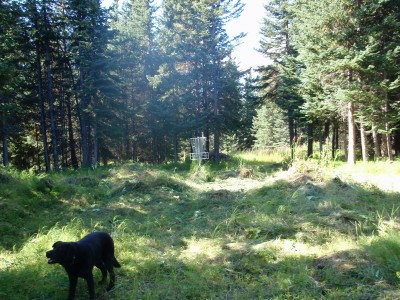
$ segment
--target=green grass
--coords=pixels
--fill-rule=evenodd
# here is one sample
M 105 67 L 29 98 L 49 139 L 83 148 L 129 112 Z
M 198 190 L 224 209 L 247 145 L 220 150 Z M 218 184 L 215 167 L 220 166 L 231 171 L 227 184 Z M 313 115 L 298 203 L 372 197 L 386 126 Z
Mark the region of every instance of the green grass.
M 400 208 L 398 187 L 395 183 L 400 181 L 400 162 L 390 164 L 383 162 L 358 164 L 351 170 L 339 162 L 324 164 L 319 160 L 297 161 L 290 166 L 284 153 L 251 152 L 235 154 L 217 166 L 208 162 L 200 166 L 188 163 L 159 165 L 127 164 L 92 170 L 73 171 L 37 176 L 29 173 L 0 170 L 0 299 L 65 299 L 68 291 L 68 278 L 60 265 L 47 265 L 45 253 L 56 240 L 75 241 L 94 230 L 106 230 L 114 236 L 117 257 L 123 267 L 116 270 L 117 282 L 115 288 L 106 294 L 104 286 L 96 285 L 96 292 L 107 299 L 399 299 L 400 267 Z M 76 299 L 86 299 L 88 294 L 85 281 L 79 280 Z M 100 280 L 100 272 L 95 269 L 95 277 Z

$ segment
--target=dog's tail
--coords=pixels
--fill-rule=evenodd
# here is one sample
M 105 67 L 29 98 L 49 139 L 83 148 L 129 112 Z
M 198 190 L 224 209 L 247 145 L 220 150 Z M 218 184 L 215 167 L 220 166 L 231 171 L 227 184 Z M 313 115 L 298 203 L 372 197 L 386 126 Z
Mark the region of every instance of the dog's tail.
M 113 263 L 114 267 L 119 268 L 122 266 L 120 264 L 115 257 L 113 259 Z

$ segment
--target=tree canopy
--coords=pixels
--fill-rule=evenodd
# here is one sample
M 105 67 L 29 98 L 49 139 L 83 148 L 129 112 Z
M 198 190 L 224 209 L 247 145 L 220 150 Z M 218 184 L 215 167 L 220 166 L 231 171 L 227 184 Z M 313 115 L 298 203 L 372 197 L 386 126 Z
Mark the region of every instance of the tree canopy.
M 240 0 L 203 0 L 199 1 L 169 0 L 115 0 L 109 9 L 102 8 L 100 1 L 8 0 L 0 2 L 0 132 L 3 165 L 40 171 L 59 170 L 63 168 L 95 167 L 100 163 L 125 160 L 161 162 L 171 160 L 177 161 L 189 151 L 189 137 L 200 136 L 207 137 L 207 151 L 214 151 L 213 160 L 218 163 L 221 146 L 228 150 L 263 148 L 284 143 L 292 147 L 308 138 L 308 156 L 313 155 L 313 143 L 319 140 L 320 150 L 330 144 L 333 157 L 339 149 L 344 149 L 349 163 L 355 163 L 360 147 L 363 159 L 386 157 L 392 159 L 400 153 L 400 71 L 400 11 L 398 1 L 298 0 L 265 0 L 265 18 L 259 29 L 261 36 L 259 51 L 272 62 L 251 73 L 241 71 L 232 56 L 233 49 L 243 35 L 232 37 L 227 35 L 226 24 L 240 15 L 244 7 Z
M 356 146 L 361 145 L 364 160 L 368 159 L 368 135 L 372 132 L 374 147 L 374 157 L 388 156 L 390 160 L 400 152 L 398 138 L 399 126 L 399 45 L 399 30 L 400 18 L 398 1 L 353 1 L 339 0 L 331 1 L 299 0 L 295 1 L 275 0 L 270 2 L 265 6 L 266 12 L 260 51 L 273 60 L 272 65 L 261 70 L 263 75 L 261 79 L 266 100 L 275 102 L 285 110 L 290 102 L 300 121 L 310 126 L 324 128 L 319 130 L 321 139 L 329 138 L 329 125 L 332 125 L 332 147 L 339 147 L 333 141 L 338 140 L 338 127 L 342 127 L 342 133 L 348 137 L 346 141 L 348 162 L 354 165 L 356 158 Z M 305 130 L 309 136 L 314 130 Z M 344 127 L 343 121 L 348 121 Z

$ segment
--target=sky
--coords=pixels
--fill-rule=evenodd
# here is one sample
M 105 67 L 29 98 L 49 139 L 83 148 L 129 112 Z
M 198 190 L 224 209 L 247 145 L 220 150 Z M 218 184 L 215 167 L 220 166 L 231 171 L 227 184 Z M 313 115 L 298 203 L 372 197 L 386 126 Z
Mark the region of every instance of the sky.
M 254 49 L 259 48 L 259 42 L 261 38 L 259 31 L 262 25 L 263 17 L 265 14 L 264 6 L 267 0 L 241 0 L 245 5 L 244 10 L 239 18 L 232 21 L 227 25 L 227 32 L 230 36 L 234 36 L 242 32 L 246 33 L 248 35 L 242 39 L 242 44 L 238 46 L 233 55 L 233 56 L 239 64 L 239 67 L 244 70 L 251 67 L 254 68 L 261 65 L 267 64 L 267 59 Z
M 261 65 L 267 64 L 268 60 L 255 50 L 259 47 L 259 42 L 261 38 L 259 33 L 262 23 L 263 17 L 265 13 L 264 6 L 267 0 L 242 0 L 242 2 L 245 6 L 243 11 L 240 17 L 228 23 L 226 29 L 229 36 L 233 37 L 243 32 L 247 34 L 242 40 L 242 42 L 236 49 L 233 54 L 233 58 L 237 61 L 240 69 L 245 70 L 249 68 L 255 68 Z M 102 2 L 105 7 L 109 6 L 112 2 L 112 0 L 103 0 Z

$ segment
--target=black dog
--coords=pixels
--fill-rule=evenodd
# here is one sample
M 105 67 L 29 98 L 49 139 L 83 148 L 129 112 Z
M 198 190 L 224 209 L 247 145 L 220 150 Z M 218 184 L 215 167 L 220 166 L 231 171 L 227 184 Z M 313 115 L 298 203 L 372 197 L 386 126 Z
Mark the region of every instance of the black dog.
M 107 292 L 114 286 L 115 278 L 113 267 L 121 267 L 114 255 L 114 242 L 110 235 L 104 232 L 94 232 L 86 236 L 78 242 L 63 242 L 59 241 L 53 244 L 53 250 L 46 251 L 46 257 L 49 258 L 48 263 L 51 264 L 59 263 L 63 266 L 68 274 L 69 280 L 69 293 L 68 300 L 74 299 L 77 282 L 78 277 L 84 278 L 87 282 L 90 298 L 95 299 L 95 290 L 92 270 L 94 266 L 100 269 L 102 273 L 102 279 L 100 283 L 106 283 L 107 271 L 110 273 L 110 281 Z

